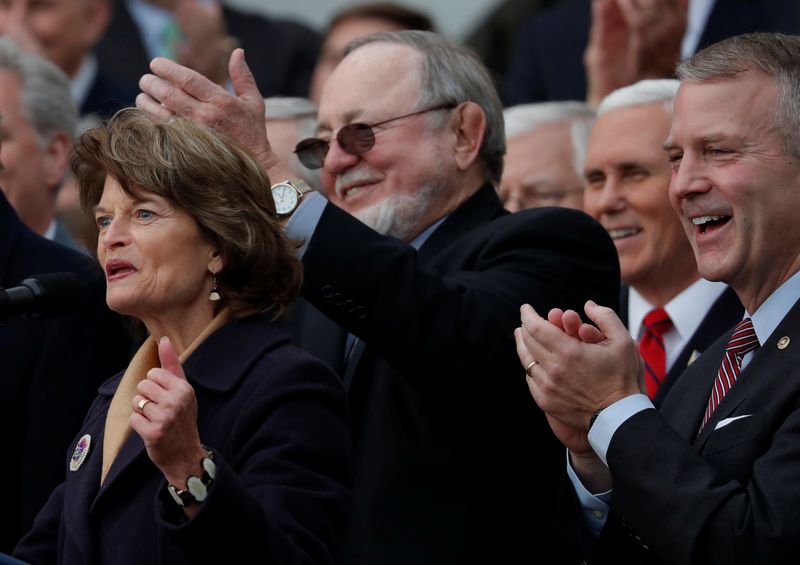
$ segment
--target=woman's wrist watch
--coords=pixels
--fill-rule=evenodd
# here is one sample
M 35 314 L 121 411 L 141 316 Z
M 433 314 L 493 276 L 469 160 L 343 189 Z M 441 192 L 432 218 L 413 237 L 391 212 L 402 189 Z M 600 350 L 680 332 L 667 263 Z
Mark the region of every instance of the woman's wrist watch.
M 313 190 L 308 184 L 299 179 L 291 179 L 274 184 L 271 188 L 271 191 L 275 204 L 276 213 L 278 217 L 282 217 L 292 214 L 298 206 L 304 194 Z
M 213 453 L 206 449 L 208 453 L 207 457 L 203 458 L 201 462 L 203 473 L 201 477 L 193 475 L 189 476 L 186 480 L 186 489 L 179 490 L 170 483 L 167 487 L 168 491 L 177 504 L 181 507 L 187 506 L 195 502 L 200 503 L 207 499 L 208 491 L 216 476 L 216 466 L 213 460 Z

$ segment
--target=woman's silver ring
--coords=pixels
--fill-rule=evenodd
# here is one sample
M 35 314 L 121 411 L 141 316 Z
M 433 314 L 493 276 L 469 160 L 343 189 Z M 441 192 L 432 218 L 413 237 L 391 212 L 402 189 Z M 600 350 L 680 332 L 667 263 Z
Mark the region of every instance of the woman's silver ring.
M 143 411 L 145 407 L 148 403 L 152 402 L 151 400 L 146 398 L 143 398 L 139 401 L 138 406 L 138 411 L 143 414 Z
M 539 363 L 537 361 L 533 360 L 527 366 L 525 370 L 525 371 L 528 376 L 532 378 L 531 370 Z

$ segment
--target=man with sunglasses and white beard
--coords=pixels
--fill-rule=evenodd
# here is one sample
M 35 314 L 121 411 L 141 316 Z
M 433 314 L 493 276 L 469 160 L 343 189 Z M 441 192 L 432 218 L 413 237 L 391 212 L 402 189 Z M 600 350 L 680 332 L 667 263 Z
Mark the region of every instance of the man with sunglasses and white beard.
M 165 120 L 178 113 L 206 122 L 242 141 L 252 149 L 269 173 L 279 210 L 288 216 L 287 232 L 303 241 L 304 297 L 316 310 L 308 309 L 298 338 L 302 346 L 326 359 L 340 372 L 351 403 L 355 471 L 352 516 L 345 538 L 344 563 L 424 564 L 548 562 L 556 494 L 551 487 L 564 462 L 541 414 L 526 393 L 524 374 L 515 363 L 513 332 L 522 302 L 531 302 L 544 309 L 556 304 L 580 305 L 588 298 L 613 304 L 618 300 L 619 271 L 614 247 L 604 230 L 580 211 L 550 208 L 510 214 L 504 210 L 495 190 L 501 174 L 505 149 L 502 109 L 488 72 L 471 52 L 429 32 L 406 31 L 369 36 L 354 41 L 326 84 L 319 107 L 318 138 L 298 143 L 297 155 L 308 166 L 320 167 L 327 200 L 290 175 L 272 152 L 265 136 L 262 101 L 238 49 L 229 62 L 235 97 L 190 70 L 160 58 L 151 63 L 153 74 L 142 77 L 138 106 Z

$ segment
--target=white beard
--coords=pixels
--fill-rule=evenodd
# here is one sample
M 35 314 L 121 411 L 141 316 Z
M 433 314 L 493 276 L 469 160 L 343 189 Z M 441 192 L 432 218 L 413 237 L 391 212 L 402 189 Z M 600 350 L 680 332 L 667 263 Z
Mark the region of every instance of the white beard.
M 392 195 L 375 204 L 357 211 L 352 215 L 363 223 L 379 233 L 399 239 L 406 242 L 410 241 L 426 226 L 419 226 L 420 220 L 429 210 L 438 190 L 438 186 L 434 184 L 423 185 L 414 195 L 402 194 Z

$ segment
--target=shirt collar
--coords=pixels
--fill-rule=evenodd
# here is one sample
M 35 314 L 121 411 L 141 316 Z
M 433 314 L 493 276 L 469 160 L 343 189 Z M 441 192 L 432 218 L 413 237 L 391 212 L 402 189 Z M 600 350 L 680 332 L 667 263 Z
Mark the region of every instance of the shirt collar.
M 56 234 L 57 226 L 57 222 L 54 218 L 50 223 L 46 231 L 44 232 L 43 237 L 49 240 L 54 241 Z
M 125 0 L 128 10 L 138 29 L 149 58 L 168 55 L 168 50 L 164 40 L 163 30 L 175 21 L 174 15 L 169 11 L 141 0 Z
M 447 217 L 445 216 L 427 228 L 412 240 L 409 244 L 417 250 L 418 250 Z
M 727 288 L 726 284 L 719 282 L 713 282 L 700 278 L 669 301 L 664 307 L 672 322 L 675 330 L 683 340 L 688 340 L 695 332 L 705 317 L 710 307 Z M 640 335 L 644 318 L 655 306 L 651 305 L 646 299 L 631 286 L 629 292 L 629 311 L 628 324 L 631 335 L 638 339 Z
M 85 56 L 74 77 L 71 78 L 70 87 L 71 93 L 77 107 L 80 108 L 83 104 L 88 96 L 98 72 L 98 64 L 95 56 L 90 53 Z
M 788 311 L 800 298 L 800 272 L 797 272 L 780 286 L 762 303 L 752 315 L 745 311 L 745 317 L 751 318 L 759 343 L 763 345 L 786 315 Z

